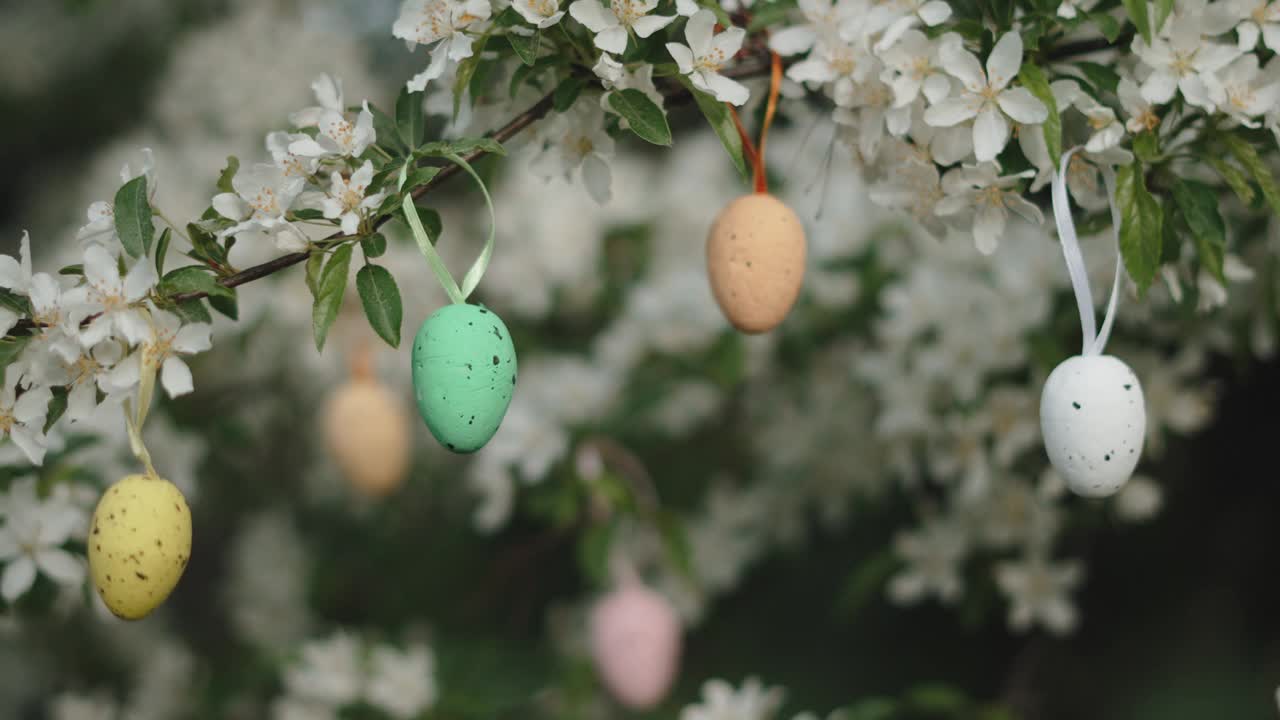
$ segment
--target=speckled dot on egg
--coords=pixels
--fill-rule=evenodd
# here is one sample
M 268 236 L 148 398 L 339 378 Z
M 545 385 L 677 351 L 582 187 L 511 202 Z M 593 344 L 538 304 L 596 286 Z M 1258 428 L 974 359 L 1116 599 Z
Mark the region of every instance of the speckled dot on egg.
M 416 336 L 412 354 L 412 377 L 419 411 L 433 436 L 448 449 L 460 453 L 471 453 L 483 447 L 498 429 L 510 403 L 517 373 L 516 353 L 507 328 L 496 314 L 478 305 L 450 304 L 437 311 L 423 323 Z
M 111 486 L 102 496 L 92 518 L 88 551 L 90 575 L 99 594 L 108 608 L 117 616 L 129 620 L 145 617 L 169 596 L 181 577 L 190 558 L 192 535 L 191 515 L 185 499 L 175 485 L 166 480 L 139 475 L 131 475 Z
M 1074 356 L 1057 366 L 1046 381 L 1042 393 L 1040 412 L 1043 437 L 1050 461 L 1075 493 L 1090 497 L 1105 497 L 1118 491 L 1132 474 L 1141 456 L 1146 426 L 1145 403 L 1139 379 L 1126 364 L 1112 356 Z

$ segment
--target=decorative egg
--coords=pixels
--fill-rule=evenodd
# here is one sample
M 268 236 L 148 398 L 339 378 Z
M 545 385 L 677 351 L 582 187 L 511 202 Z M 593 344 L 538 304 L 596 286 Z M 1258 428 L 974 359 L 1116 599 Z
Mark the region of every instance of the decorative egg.
M 794 304 L 799 294 L 805 269 L 806 241 L 800 218 L 787 206 L 769 193 L 752 193 L 738 198 L 725 207 L 710 229 L 707 242 L 707 265 L 712 292 L 726 317 L 739 331 L 752 334 L 767 332 L 781 323 Z
M 94 512 L 88 542 L 88 557 L 90 574 L 98 593 L 112 613 L 124 619 L 133 620 L 145 617 L 167 598 L 182 576 L 190 557 L 192 538 L 191 514 L 185 499 L 177 487 L 167 480 L 143 475 L 130 475 L 111 486 L 103 494 Z
M 408 417 L 399 398 L 383 384 L 372 378 L 357 377 L 337 389 L 330 398 L 324 410 L 324 432 L 329 450 L 343 473 L 358 490 L 373 496 L 385 495 L 401 485 L 409 471 L 412 443 Z
M 517 376 L 516 353 L 509 332 L 500 318 L 490 310 L 478 305 L 456 303 L 440 308 L 423 323 L 416 336 L 412 352 L 412 376 L 418 408 L 423 419 L 434 437 L 449 450 L 460 453 L 471 453 L 483 447 L 498 429 L 510 403 Z
M 593 609 L 590 622 L 590 636 L 592 652 L 597 669 L 607 688 L 622 705 L 638 710 L 650 709 L 662 701 L 672 684 L 678 666 L 681 643 L 681 625 L 674 611 L 664 597 L 636 583 L 629 583 L 603 597 Z
M 1040 413 L 1043 438 L 1051 463 L 1073 491 L 1086 497 L 1104 497 L 1117 492 L 1132 474 L 1141 456 L 1146 428 L 1145 402 L 1141 386 L 1134 372 L 1121 360 L 1109 355 L 1073 356 L 1057 366 L 1046 380 L 1042 393 Z

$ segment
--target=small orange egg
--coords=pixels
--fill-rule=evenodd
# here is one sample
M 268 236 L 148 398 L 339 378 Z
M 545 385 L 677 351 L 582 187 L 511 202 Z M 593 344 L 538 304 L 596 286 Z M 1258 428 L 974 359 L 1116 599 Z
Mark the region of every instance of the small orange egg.
M 356 377 L 337 389 L 330 398 L 324 411 L 324 434 L 330 451 L 343 473 L 357 489 L 371 496 L 382 496 L 398 488 L 403 482 L 409 470 L 412 444 L 409 416 L 400 400 L 381 383 L 371 378 Z
M 709 231 L 707 243 L 707 266 L 712 291 L 723 312 L 733 326 L 744 333 L 757 334 L 772 330 L 784 320 L 798 297 L 804 274 L 806 251 L 805 234 L 799 217 L 786 205 L 770 194 L 754 193 L 734 199 L 719 215 Z

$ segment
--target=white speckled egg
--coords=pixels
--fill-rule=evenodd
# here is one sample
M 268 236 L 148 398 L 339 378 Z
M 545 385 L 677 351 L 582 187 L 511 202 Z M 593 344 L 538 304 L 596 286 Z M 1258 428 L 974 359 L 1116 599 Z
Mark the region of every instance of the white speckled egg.
M 1046 381 L 1042 393 L 1040 412 L 1043 438 L 1051 463 L 1073 491 L 1087 497 L 1105 497 L 1118 491 L 1132 474 L 1141 456 L 1146 426 L 1145 404 L 1141 386 L 1134 372 L 1121 360 L 1109 355 L 1073 356 L 1057 366 Z

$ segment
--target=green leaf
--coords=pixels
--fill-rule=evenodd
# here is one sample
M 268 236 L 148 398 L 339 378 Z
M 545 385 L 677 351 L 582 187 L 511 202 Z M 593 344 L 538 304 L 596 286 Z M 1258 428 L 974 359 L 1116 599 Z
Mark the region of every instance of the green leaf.
M 1019 75 L 1022 85 L 1045 104 L 1048 109 L 1048 116 L 1042 126 L 1042 130 L 1048 151 L 1054 167 L 1058 167 L 1062 153 L 1062 131 L 1061 120 L 1054 96 L 1043 70 L 1031 62 L 1024 62 Z
M 463 138 L 451 141 L 438 141 L 425 144 L 414 153 L 415 157 L 443 157 L 451 154 L 464 155 L 477 151 L 503 156 L 507 155 L 505 149 L 497 140 L 487 137 L 476 137 L 472 138 Z
M 423 108 L 424 92 L 409 92 L 407 86 L 402 88 L 396 103 L 396 124 L 399 137 L 411 151 L 421 143 L 425 136 L 425 117 Z
M 212 318 L 207 307 L 202 299 L 192 299 L 177 304 L 174 308 L 175 312 L 188 323 L 197 322 L 212 323 Z
M 693 551 L 684 524 L 676 514 L 668 511 L 660 511 L 654 520 L 661 536 L 668 556 L 675 566 L 679 570 L 688 578 L 694 578 L 694 571 L 692 563 Z
M 196 259 L 212 261 L 220 265 L 227 262 L 227 252 L 218 242 L 214 235 L 194 223 L 188 223 L 187 228 L 188 236 L 193 246 L 193 252 Z
M 1156 199 L 1147 191 L 1142 165 L 1137 160 L 1133 164 L 1119 168 L 1117 175 L 1117 202 L 1121 211 L 1120 249 L 1126 268 L 1138 287 L 1140 295 L 1145 293 L 1155 276 L 1162 252 L 1162 211 Z
M 373 118 L 374 127 L 379 146 L 387 150 L 391 155 L 396 156 L 402 155 L 404 149 L 400 139 L 396 121 L 383 111 L 371 103 L 369 107 Z
M 300 208 L 290 211 L 290 215 L 295 219 L 309 221 L 318 221 L 324 219 L 324 214 L 322 210 L 318 208 Z
M 764 28 L 782 24 L 787 20 L 791 9 L 796 7 L 794 0 L 788 0 L 783 2 L 763 3 L 758 3 L 753 6 L 750 20 L 747 26 L 747 34 L 753 34 Z
M 375 233 L 360 240 L 363 253 L 366 259 L 371 259 L 379 257 L 386 253 L 387 242 L 386 237 L 380 233 Z
M 162 233 L 157 244 L 154 260 L 156 270 L 158 275 L 162 275 L 164 272 L 163 268 L 167 253 L 171 240 L 172 233 L 171 228 L 166 228 Z
M 748 177 L 741 138 L 725 104 L 716 100 L 711 96 L 693 87 L 685 76 L 681 75 L 679 79 L 691 92 L 699 108 L 722 143 L 734 166 L 745 181 Z
M 562 113 L 570 109 L 586 85 L 586 81 L 576 76 L 569 76 L 560 82 L 554 90 L 552 103 L 554 111 Z
M 484 57 L 484 49 L 490 35 L 481 35 L 479 40 L 475 42 L 473 49 L 473 55 L 459 62 L 456 72 L 453 90 L 453 118 L 457 118 L 464 92 L 469 88 L 471 80 Z
M 216 311 L 233 320 L 238 320 L 238 298 L 232 289 L 230 297 L 222 295 L 211 295 L 208 299 L 209 305 Z
M 57 387 L 53 389 L 51 400 L 47 407 L 46 418 L 44 428 L 46 435 L 53 427 L 66 411 L 68 402 L 68 393 L 66 388 L 61 387 Z
M 1097 12 L 1088 15 L 1088 19 L 1096 25 L 1107 41 L 1113 43 L 1119 38 L 1122 29 L 1120 24 L 1114 17 L 1107 13 L 1101 12 Z
M 28 317 L 33 314 L 28 298 L 16 294 L 6 289 L 0 288 L 0 306 L 8 309 L 24 317 Z
M 2 372 L 18 358 L 31 340 L 33 336 L 10 337 L 6 337 L 0 340 L 0 378 L 4 377 Z
M 1156 0 L 1156 19 L 1153 27 L 1153 31 L 1158 33 L 1174 8 L 1175 0 Z
M 1148 13 L 1146 0 L 1123 0 L 1123 4 L 1130 19 L 1137 29 L 1144 41 L 1149 45 L 1152 43 L 1152 36 L 1151 25 Z
M 581 535 L 577 545 L 577 558 L 579 567 L 585 577 L 595 585 L 604 586 L 609 582 L 609 553 L 615 531 L 616 523 L 592 525 Z
M 1219 174 L 1245 205 L 1251 205 L 1255 196 L 1254 192 L 1247 178 L 1239 167 L 1215 155 L 1209 155 L 1205 159 Z
M 406 192 L 426 184 L 438 174 L 442 168 L 438 166 L 422 166 L 414 169 L 408 173 L 404 187 Z M 396 181 L 398 184 L 398 176 Z
M 173 270 L 166 274 L 159 283 L 158 288 L 163 295 L 170 296 L 195 292 L 203 292 L 212 297 L 235 298 L 235 291 L 217 283 L 216 277 L 204 266 L 190 265 Z
M 59 269 L 58 273 L 61 275 L 74 276 L 83 276 L 84 272 L 83 264 L 72 264 Z
M 430 240 L 433 244 L 437 241 L 442 231 L 442 219 L 438 212 L 433 209 L 415 206 L 423 226 L 427 233 Z
M 1173 187 L 1173 197 L 1195 240 L 1202 265 L 1222 284 L 1226 285 L 1223 264 L 1226 247 L 1226 227 L 1218 209 L 1219 196 L 1209 185 L 1191 180 L 1177 180 Z
M 321 273 L 326 255 L 322 252 L 316 251 L 312 251 L 305 263 L 305 281 L 314 298 L 318 293 Z
M 1120 75 L 1110 67 L 1097 63 L 1081 61 L 1075 65 L 1083 72 L 1087 79 L 1095 85 L 1099 90 L 1113 93 L 1117 91 Z
M 1134 136 L 1132 144 L 1133 151 L 1136 157 L 1146 163 L 1151 163 L 1157 159 L 1159 155 L 1159 143 L 1158 136 L 1153 132 L 1149 131 L 1145 131 Z
M 609 93 L 608 104 L 626 120 L 631 131 L 642 139 L 655 145 L 670 146 L 672 142 L 672 135 L 664 111 L 640 90 L 630 88 Z
M 402 307 L 401 296 L 396 283 L 391 273 L 381 266 L 366 265 L 357 272 L 357 288 L 366 316 L 375 332 L 392 347 L 398 347 L 400 340 L 402 317 Z
M 127 182 L 119 189 L 114 199 L 114 213 L 115 227 L 122 244 L 129 255 L 136 258 L 148 253 L 154 232 L 154 226 L 152 222 L 152 211 L 148 201 L 146 176 L 142 175 Z
M 228 156 L 226 166 L 221 172 L 216 185 L 218 190 L 224 193 L 234 193 L 233 180 L 237 173 L 240 167 L 240 162 L 236 156 Z
M 1162 228 L 1162 240 L 1161 265 L 1177 262 L 1181 255 L 1184 235 L 1191 231 L 1186 226 L 1186 221 L 1177 209 L 1177 203 L 1172 202 L 1165 204 Z
M 344 244 L 332 253 L 321 274 L 318 286 L 318 291 L 313 308 L 313 332 L 317 350 L 322 351 L 329 330 L 336 318 L 344 298 L 348 280 L 350 261 L 353 253 L 351 244 Z
M 1226 134 L 1222 136 L 1232 154 L 1253 177 L 1267 202 L 1276 214 L 1280 216 L 1280 187 L 1270 169 L 1260 157 L 1255 148 L 1247 141 L 1235 134 Z
M 504 35 L 514 52 L 525 66 L 532 67 L 536 60 L 540 35 L 532 37 L 517 34 L 511 31 L 507 31 Z

